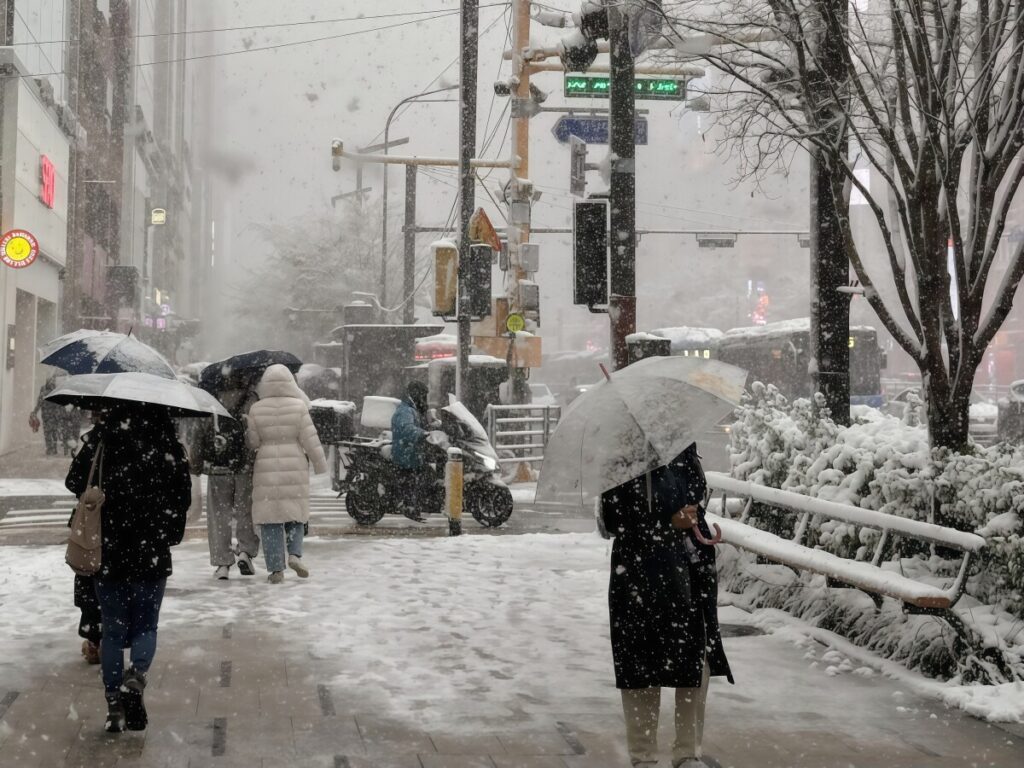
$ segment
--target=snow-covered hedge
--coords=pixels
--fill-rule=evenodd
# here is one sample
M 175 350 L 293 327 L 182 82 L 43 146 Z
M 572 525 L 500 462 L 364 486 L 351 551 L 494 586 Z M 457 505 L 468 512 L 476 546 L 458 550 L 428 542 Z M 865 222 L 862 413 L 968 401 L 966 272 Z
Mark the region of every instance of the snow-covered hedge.
M 983 535 L 990 541 L 968 586 L 968 595 L 997 612 L 1024 619 L 1024 448 L 1011 446 L 976 447 L 970 455 L 930 449 L 917 401 L 909 404 L 901 420 L 863 406 L 854 409 L 851 427 L 839 427 L 807 398 L 790 403 L 771 385 L 754 384 L 751 395 L 740 408 L 731 435 L 732 475 L 740 479 L 914 519 L 930 521 Z M 845 558 L 871 551 L 879 533 L 830 520 L 819 525 L 807 540 Z M 795 516 L 756 508 L 751 522 L 781 535 L 791 534 Z M 915 556 L 937 577 L 948 574 L 953 565 L 922 546 L 916 549 L 903 542 L 901 556 Z M 760 603 L 799 610 L 801 600 L 783 596 L 786 587 L 778 584 L 774 598 L 760 588 Z M 924 664 L 935 672 L 945 665 Z M 835 619 L 841 623 L 851 621 L 849 617 Z M 870 636 L 859 640 L 871 645 Z

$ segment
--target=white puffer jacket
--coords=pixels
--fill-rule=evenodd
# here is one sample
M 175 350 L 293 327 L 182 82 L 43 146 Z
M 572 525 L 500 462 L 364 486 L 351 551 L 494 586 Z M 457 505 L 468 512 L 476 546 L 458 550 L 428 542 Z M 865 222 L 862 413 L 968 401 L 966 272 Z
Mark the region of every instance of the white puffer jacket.
M 247 419 L 247 440 L 251 448 L 257 451 L 253 475 L 252 517 L 254 524 L 307 522 L 309 518 L 309 465 L 311 461 L 316 474 L 327 472 L 327 462 L 308 409 L 307 401 L 290 371 L 284 365 L 271 365 L 265 372 L 257 388 L 259 399 L 250 409 Z

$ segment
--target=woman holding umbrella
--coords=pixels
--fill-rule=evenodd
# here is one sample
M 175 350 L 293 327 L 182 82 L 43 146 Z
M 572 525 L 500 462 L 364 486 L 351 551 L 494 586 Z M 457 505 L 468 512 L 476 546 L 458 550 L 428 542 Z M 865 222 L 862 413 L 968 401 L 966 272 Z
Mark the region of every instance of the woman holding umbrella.
M 538 501 L 587 504 L 596 500 L 603 534 L 614 537 L 609 590 L 610 632 L 617 688 L 621 691 L 630 757 L 635 766 L 657 763 L 657 728 L 661 687 L 676 688 L 676 737 L 673 749 L 673 766 L 699 767 L 708 676 L 723 675 L 732 678 L 722 645 L 717 618 L 717 579 L 714 564 L 714 541 L 700 511 L 707 485 L 694 442 L 733 410 L 742 395 L 746 371 L 714 360 L 655 356 L 604 376 L 606 380 L 588 390 L 565 412 L 547 445 L 536 497 Z
M 191 483 L 184 447 L 178 442 L 172 420 L 165 409 L 126 404 L 113 405 L 102 412 L 102 420 L 85 437 L 83 448 L 74 459 L 65 484 L 77 496 L 85 491 L 93 458 L 99 450 L 99 480 L 105 498 L 102 508 L 102 564 L 94 582 L 102 619 L 101 664 L 108 712 L 105 728 L 110 732 L 146 729 L 147 719 L 142 693 L 146 685 L 146 676 L 156 651 L 158 618 L 167 578 L 172 573 L 171 547 L 181 542 L 191 498 Z M 123 648 L 130 647 L 131 667 L 125 672 Z
M 709 676 L 724 676 L 734 682 L 723 647 L 717 616 L 717 579 L 712 535 L 699 511 L 707 486 L 694 443 L 672 462 L 601 495 L 602 520 L 609 536 L 614 536 L 609 593 L 610 630 L 616 680 L 622 698 L 629 753 L 633 765 L 654 765 L 657 761 L 657 733 L 662 687 L 675 688 L 675 739 L 672 750 L 672 765 L 676 768 L 701 766 L 704 712 Z
M 144 373 L 127 373 L 75 375 L 46 398 L 52 402 L 76 405 L 99 413 L 98 423 L 84 437 L 83 446 L 73 461 L 65 483 L 70 491 L 80 497 L 90 483 L 102 490 L 101 523 L 101 562 L 94 578 L 102 621 L 101 664 L 108 711 L 105 729 L 110 732 L 146 729 L 148 719 L 143 699 L 146 677 L 156 651 L 158 618 L 167 577 L 173 572 L 170 548 L 182 541 L 191 499 L 191 482 L 185 450 L 177 438 L 172 416 L 230 415 L 210 394 L 176 380 Z M 131 668 L 125 672 L 123 648 L 130 648 Z M 91 473 L 96 458 L 96 473 Z

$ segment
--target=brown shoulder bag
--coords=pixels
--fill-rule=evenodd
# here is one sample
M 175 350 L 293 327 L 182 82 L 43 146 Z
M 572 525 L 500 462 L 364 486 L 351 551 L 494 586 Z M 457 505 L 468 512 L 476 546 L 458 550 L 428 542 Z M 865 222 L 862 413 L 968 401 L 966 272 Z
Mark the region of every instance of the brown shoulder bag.
M 99 572 L 101 565 L 101 510 L 105 497 L 102 488 L 102 460 L 103 446 L 100 442 L 92 461 L 85 489 L 80 496 L 72 517 L 66 553 L 66 562 L 78 575 L 92 576 Z M 94 473 L 98 482 L 93 486 Z

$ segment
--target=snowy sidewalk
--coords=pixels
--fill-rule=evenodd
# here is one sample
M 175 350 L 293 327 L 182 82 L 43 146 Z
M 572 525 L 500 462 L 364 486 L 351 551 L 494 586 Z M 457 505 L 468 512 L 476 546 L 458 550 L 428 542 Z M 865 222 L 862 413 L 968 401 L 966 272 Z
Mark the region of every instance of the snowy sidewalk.
M 153 725 L 143 734 L 108 736 L 101 731 L 103 704 L 98 674 L 78 657 L 70 574 L 59 547 L 4 547 L 0 561 L 0 636 L 6 640 L 0 662 L 0 767 L 69 766 L 94 768 L 316 766 L 404 768 L 551 768 L 628 766 L 619 698 L 613 686 L 606 609 L 608 543 L 590 534 L 444 538 L 309 540 L 306 558 L 314 574 L 307 582 L 289 575 L 282 587 L 267 586 L 262 566 L 255 578 L 212 581 L 204 543 L 179 546 L 161 620 L 160 646 L 147 695 Z M 739 683 L 712 682 L 705 741 L 711 764 L 738 768 L 874 766 L 1011 766 L 1024 764 L 1024 739 L 914 695 L 900 685 L 842 660 L 819 644 L 794 645 L 791 633 L 755 635 L 745 614 L 727 607 L 722 615 L 733 631 L 725 643 Z M 661 742 L 670 745 L 670 714 L 664 712 Z M 825 673 L 830 665 L 851 670 L 846 674 Z

